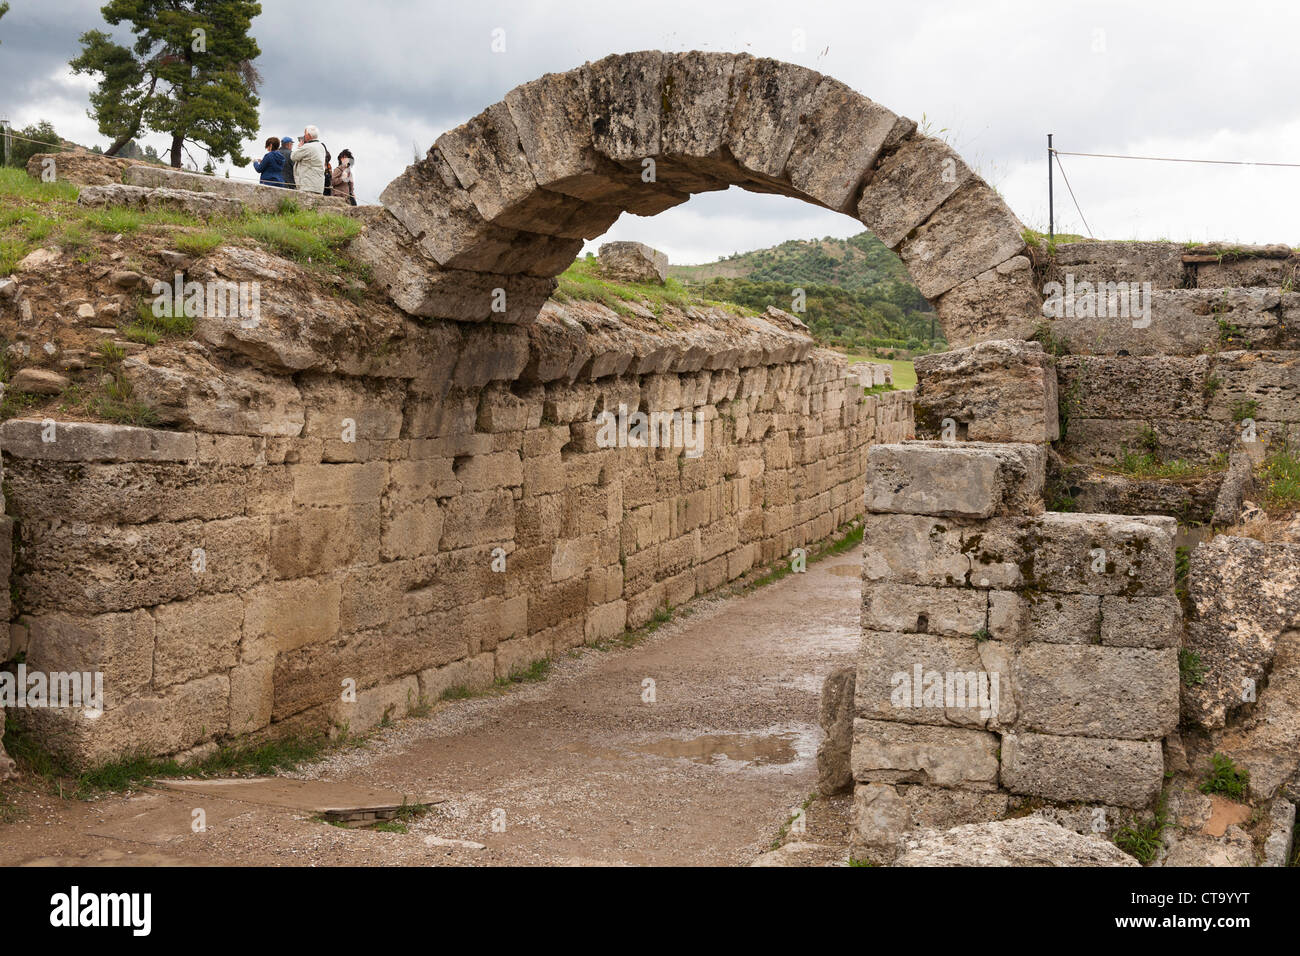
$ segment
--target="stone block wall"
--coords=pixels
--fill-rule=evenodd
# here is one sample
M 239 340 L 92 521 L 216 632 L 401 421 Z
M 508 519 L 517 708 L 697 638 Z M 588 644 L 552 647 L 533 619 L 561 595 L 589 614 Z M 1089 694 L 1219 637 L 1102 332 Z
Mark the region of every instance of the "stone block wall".
M 1299 259 L 1287 246 L 1188 245 L 1164 242 L 1082 242 L 1058 245 L 1050 255 L 1039 249 L 1037 273 L 1043 289 L 1056 282 L 1062 301 L 1054 310 L 1048 290 L 1040 332 L 1056 348 L 1062 425 L 1061 453 L 1078 468 L 1067 471 L 1063 479 L 1078 507 L 1170 514 L 1190 522 L 1234 521 L 1240 501 L 1219 501 L 1233 459 L 1262 455 L 1265 448 L 1300 427 L 1300 293 L 1293 292 Z M 1199 479 L 1179 486 L 1100 475 L 1095 468 L 1112 468 L 1123 450 L 1210 467 Z M 1119 308 L 1142 300 L 1148 308 L 1139 315 L 1118 315 Z M 1126 292 L 1139 297 L 1125 302 Z
M 475 690 L 549 655 L 618 635 L 655 615 L 824 538 L 860 514 L 868 444 L 912 437 L 911 392 L 865 395 L 838 355 L 818 350 L 792 320 L 675 315 L 672 331 L 633 333 L 632 321 L 599 306 L 583 317 L 605 333 L 589 335 L 571 315 L 554 308 L 529 329 L 447 334 L 427 325 L 413 344 L 441 335 L 452 353 L 387 354 L 384 374 L 256 373 L 294 397 L 238 407 L 179 389 L 173 408 L 180 422 L 208 421 L 208 429 L 170 431 L 97 424 L 10 420 L 0 432 L 12 515 L 18 522 L 18 605 L 11 633 L 32 670 L 102 671 L 107 705 L 98 720 L 56 709 L 21 713 L 49 745 L 88 765 L 140 748 L 156 754 L 182 753 L 239 735 L 283 734 L 345 725 L 356 732 L 459 685 Z M 598 415 L 622 407 L 694 416 L 704 431 L 698 458 L 679 447 L 605 447 Z M 272 338 L 262 357 L 284 343 L 267 324 L 246 334 Z M 442 386 L 429 385 L 429 361 L 446 370 Z M 348 680 L 357 688 L 356 702 L 341 699 Z
M 1178 725 L 1181 609 L 1174 595 L 1174 519 L 1044 512 L 1045 448 L 1042 444 L 965 441 L 879 445 L 869 450 L 864 543 L 862 642 L 854 685 L 854 716 L 851 767 L 855 790 L 856 842 L 868 856 L 889 857 L 902 833 L 914 825 L 948 826 L 1001 816 L 1011 794 L 1137 808 L 1153 802 L 1163 783 L 1162 739 Z

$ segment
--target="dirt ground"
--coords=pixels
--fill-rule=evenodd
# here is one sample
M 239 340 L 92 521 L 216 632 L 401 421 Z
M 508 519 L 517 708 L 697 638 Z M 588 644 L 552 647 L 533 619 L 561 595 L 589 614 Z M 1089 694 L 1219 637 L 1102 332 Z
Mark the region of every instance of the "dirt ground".
M 391 790 L 436 804 L 431 812 L 407 823 L 407 833 L 339 828 L 310 810 L 248 801 L 246 794 L 194 793 L 158 786 L 88 801 L 64 800 L 29 785 L 12 796 L 21 817 L 0 827 L 0 865 L 747 865 L 776 840 L 793 812 L 814 790 L 818 695 L 827 672 L 852 660 L 858 638 L 860 551 L 829 558 L 745 596 L 699 600 L 643 642 L 627 650 L 585 650 L 557 661 L 547 679 L 500 696 L 443 703 L 426 717 L 406 719 L 287 777 Z M 806 813 L 807 832 L 787 839 L 844 845 L 848 800 L 817 800 Z M 203 833 L 191 826 L 198 808 L 206 819 Z

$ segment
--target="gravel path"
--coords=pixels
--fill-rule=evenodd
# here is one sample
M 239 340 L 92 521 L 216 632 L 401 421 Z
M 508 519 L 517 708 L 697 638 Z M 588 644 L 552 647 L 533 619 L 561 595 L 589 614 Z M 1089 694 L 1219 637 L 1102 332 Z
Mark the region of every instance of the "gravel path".
M 814 788 L 817 702 L 822 680 L 831 669 L 851 661 L 858 639 L 860 552 L 829 558 L 745 596 L 699 600 L 639 645 L 629 649 L 584 651 L 558 660 L 547 679 L 503 695 L 441 704 L 426 717 L 406 720 L 289 776 L 394 789 L 439 801 L 432 812 L 409 823 L 405 833 L 333 827 L 301 811 L 152 788 L 86 802 L 66 801 L 32 790 L 18 792 L 23 819 L 0 827 L 0 864 L 155 863 L 297 865 L 576 865 L 747 864 L 770 844 L 791 813 Z M 191 832 L 196 807 L 206 814 L 206 832 Z

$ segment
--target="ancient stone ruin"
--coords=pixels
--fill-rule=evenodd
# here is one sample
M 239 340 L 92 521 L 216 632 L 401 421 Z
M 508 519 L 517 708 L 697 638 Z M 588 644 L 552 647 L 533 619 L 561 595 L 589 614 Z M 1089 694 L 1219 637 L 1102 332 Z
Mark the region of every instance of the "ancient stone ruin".
M 990 858 L 1025 860 L 1062 846 L 1085 861 L 1126 862 L 1091 835 L 1151 820 L 1166 802 L 1176 822 L 1165 841 L 1172 860 L 1245 853 L 1255 833 L 1204 834 L 1195 788 L 1174 789 L 1165 776 L 1198 772 L 1221 750 L 1250 767 L 1250 798 L 1266 812 L 1269 861 L 1287 858 L 1298 778 L 1300 544 L 1221 535 L 1196 549 L 1179 578 L 1179 524 L 1238 521 L 1256 463 L 1300 416 L 1290 249 L 1190 251 L 1170 244 L 1033 244 L 1001 198 L 944 143 L 842 84 L 802 67 L 740 54 L 621 54 L 525 84 L 439 140 L 383 192 L 382 206 L 343 211 L 365 225 L 348 253 L 371 270 L 373 284 L 328 294 L 299 263 L 227 245 L 201 256 L 164 255 L 154 274 L 113 270 L 102 282 L 133 291 L 180 271 L 188 281 L 256 284 L 260 314 L 198 314 L 191 340 L 159 342 L 125 357 L 121 373 L 165 428 L 14 418 L 0 428 L 12 556 L 0 554 L 16 597 L 4 655 L 34 670 L 103 672 L 103 715 L 28 709 L 17 716 L 43 744 L 86 766 L 137 750 L 192 758 L 228 740 L 375 726 L 453 688 L 481 688 L 539 659 L 640 626 L 655 615 L 864 522 L 862 643 L 854 669 L 831 676 L 823 700 L 822 789 L 853 787 L 855 854 L 912 864 L 951 859 L 954 840 Z M 953 351 L 918 360 L 918 391 L 891 391 L 884 366 L 849 369 L 840 355 L 818 348 L 797 315 L 694 308 L 666 313 L 554 301 L 557 276 L 625 211 L 647 216 L 728 185 L 793 197 L 856 217 L 896 252 L 937 312 Z M 81 192 L 80 203 L 183 209 L 200 217 L 276 207 L 277 191 L 140 166 Z M 1222 464 L 1187 484 L 1099 470 L 1127 447 Z M 28 263 L 0 293 L 4 308 L 36 328 L 35 283 L 59 284 L 65 263 L 56 256 Z M 1109 312 L 1119 282 L 1152 284 L 1120 319 Z M 1179 651 L 1196 653 L 1205 679 L 1189 686 Z M 1035 819 L 942 835 L 1034 809 Z
M 599 251 L 600 274 L 617 281 L 638 283 L 645 282 L 663 285 L 667 277 L 668 260 L 666 255 L 639 242 L 614 242 L 602 244 Z

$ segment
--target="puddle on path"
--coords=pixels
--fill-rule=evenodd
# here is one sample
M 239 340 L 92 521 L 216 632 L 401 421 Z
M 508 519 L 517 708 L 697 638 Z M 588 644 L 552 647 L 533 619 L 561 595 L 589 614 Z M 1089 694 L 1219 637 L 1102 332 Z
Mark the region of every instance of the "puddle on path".
M 667 757 L 687 758 L 696 762 L 708 764 L 718 759 L 735 761 L 755 765 L 781 764 L 794 762 L 798 756 L 795 744 L 798 736 L 795 732 L 770 735 L 753 735 L 735 734 L 705 735 L 689 739 L 665 739 L 635 746 L 636 751 Z

